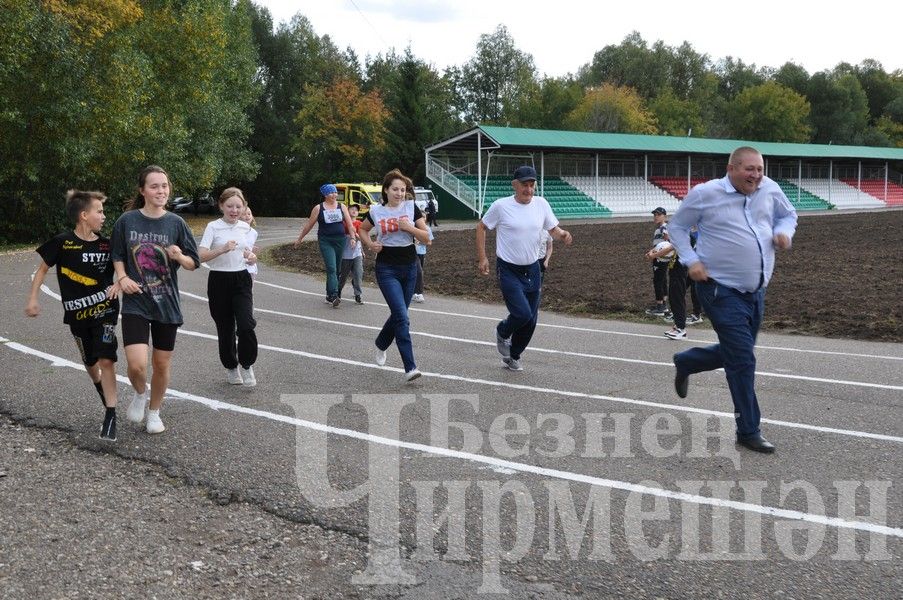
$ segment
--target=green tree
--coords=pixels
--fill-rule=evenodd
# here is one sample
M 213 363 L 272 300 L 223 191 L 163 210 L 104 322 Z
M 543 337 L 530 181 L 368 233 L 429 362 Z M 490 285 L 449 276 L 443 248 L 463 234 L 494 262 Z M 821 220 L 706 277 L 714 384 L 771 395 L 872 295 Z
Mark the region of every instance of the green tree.
M 848 73 L 838 76 L 829 72 L 818 72 L 811 77 L 807 96 L 811 104 L 810 123 L 812 130 L 812 141 L 817 143 L 856 144 L 866 129 L 868 121 L 868 99 L 857 78 L 852 74 Z
M 773 77 L 773 81 L 793 90 L 802 95 L 807 95 L 810 76 L 804 67 L 791 62 L 787 62 L 778 69 Z
M 397 166 L 418 183 L 425 180 L 424 147 L 453 133 L 460 126 L 453 111 L 447 82 L 426 63 L 415 58 L 408 47 L 395 68 L 382 75 L 382 93 L 389 116 L 386 135 L 387 143 L 381 172 Z
M 681 100 L 670 88 L 666 89 L 650 102 L 649 107 L 657 122 L 657 133 L 673 136 L 680 136 L 693 135 L 701 137 L 706 135 L 705 126 L 699 104 L 693 100 Z
M 719 60 L 715 67 L 715 72 L 719 80 L 719 94 L 730 101 L 747 88 L 759 85 L 765 82 L 768 74 L 766 70 L 756 68 L 755 64 L 746 65 L 742 60 L 729 56 Z
M 517 49 L 513 39 L 504 25 L 499 25 L 492 34 L 482 34 L 477 44 L 476 53 L 460 72 L 460 80 L 453 76 L 454 83 L 460 85 L 460 107 L 466 121 L 470 123 L 490 123 L 503 125 L 509 122 L 513 114 L 513 107 L 519 97 L 529 89 L 535 79 L 535 69 L 532 56 Z
M 584 131 L 652 134 L 656 132 L 655 116 L 644 108 L 642 99 L 632 88 L 603 84 L 601 87 L 588 89 L 580 103 L 567 117 L 566 124 L 569 128 Z
M 386 122 L 389 115 L 377 90 L 363 93 L 357 82 L 351 79 L 337 79 L 327 86 L 305 85 L 302 106 L 295 119 L 296 135 L 293 146 L 299 161 L 305 165 L 305 171 L 300 176 L 300 180 L 315 191 L 313 183 L 336 180 L 369 180 L 379 169 L 379 161 L 386 143 Z M 308 202 L 302 209 L 309 208 L 317 196 L 311 191 L 301 197 Z
M 868 99 L 869 115 L 869 123 L 874 123 L 885 114 L 885 109 L 892 101 L 903 96 L 903 80 L 896 79 L 886 73 L 880 63 L 870 58 L 861 62 L 853 71 Z
M 773 81 L 769 81 L 760 85 L 744 89 L 729 106 L 730 126 L 735 137 L 742 139 L 761 141 L 806 143 L 809 137 L 809 129 L 807 119 L 810 109 L 808 101 L 801 95 L 791 89 Z
M 565 117 L 576 108 L 583 96 L 583 86 L 571 77 L 559 78 L 547 77 L 531 85 L 517 99 L 512 108 L 512 116 L 510 124 L 517 127 L 560 130 L 565 128 Z
M 347 58 L 326 36 L 318 37 L 307 18 L 299 15 L 275 29 L 269 10 L 255 6 L 252 15 L 251 29 L 259 54 L 259 61 L 255 78 L 263 90 L 257 102 L 248 110 L 253 128 L 248 144 L 251 150 L 260 155 L 260 171 L 257 177 L 241 184 L 261 214 L 299 214 L 299 188 L 306 191 L 308 201 L 314 197 L 317 179 L 312 175 L 304 162 L 299 160 L 294 150 L 297 129 L 295 119 L 302 107 L 305 86 L 325 87 L 338 78 L 357 80 L 356 65 L 349 65 Z

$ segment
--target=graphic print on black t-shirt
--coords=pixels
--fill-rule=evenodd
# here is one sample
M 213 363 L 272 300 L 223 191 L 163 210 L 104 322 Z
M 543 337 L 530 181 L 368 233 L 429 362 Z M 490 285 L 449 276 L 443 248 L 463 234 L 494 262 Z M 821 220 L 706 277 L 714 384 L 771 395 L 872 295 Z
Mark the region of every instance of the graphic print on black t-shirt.
M 79 326 L 90 326 L 99 322 L 116 321 L 119 309 L 119 301 L 107 299 L 106 290 L 113 282 L 113 271 L 110 259 L 110 243 L 108 239 L 100 236 L 94 241 L 84 241 L 71 231 L 54 237 L 36 250 L 48 266 L 56 266 L 57 277 L 64 310 L 64 323 Z
M 149 294 L 155 299 L 172 293 L 170 268 L 164 245 L 142 240 L 137 242 L 131 248 L 134 263 L 139 271 L 140 280 L 143 285 L 143 291 Z M 137 232 L 132 232 L 135 237 L 140 236 Z M 164 239 L 163 243 L 169 241 Z

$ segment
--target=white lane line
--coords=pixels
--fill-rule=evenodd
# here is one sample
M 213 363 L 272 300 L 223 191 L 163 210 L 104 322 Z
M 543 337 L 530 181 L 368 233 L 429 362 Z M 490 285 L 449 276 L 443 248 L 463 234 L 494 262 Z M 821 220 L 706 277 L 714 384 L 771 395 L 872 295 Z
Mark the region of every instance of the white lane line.
M 534 386 L 441 373 L 421 371 L 423 376 L 454 381 L 567 397 L 597 400 L 683 412 L 704 414 L 734 420 L 734 414 L 689 406 L 670 404 L 619 397 Z M 835 428 L 766 418 L 762 418 L 761 422 L 785 427 L 809 430 L 824 433 L 831 433 L 853 437 L 903 443 L 903 437 L 860 431 Z M 316 354 L 299 350 L 259 344 L 258 348 L 286 354 L 352 366 L 393 371 L 402 374 L 404 369 L 394 367 L 378 366 L 372 363 L 337 357 Z M 216 341 L 217 336 L 184 329 L 180 329 L 178 333 Z
M 781 351 L 825 355 L 888 360 L 903 361 L 903 356 L 882 355 L 831 351 L 775 346 L 756 345 L 756 349 Z M 536 327 L 560 329 L 583 332 L 644 338 L 662 340 L 663 336 L 602 329 L 597 328 L 561 325 L 539 322 Z M 504 315 L 496 317 L 435 310 L 411 306 L 409 311 L 438 315 L 464 318 L 476 320 L 499 321 Z M 300 294 L 316 296 L 324 296 L 325 292 L 313 292 L 257 280 L 255 284 Z M 696 338 L 692 339 L 671 340 L 696 345 L 717 343 L 716 339 L 706 340 Z M 387 307 L 384 303 L 368 301 L 368 304 L 376 306 Z
M 903 391 L 903 385 L 880 384 L 869 382 L 823 378 L 811 376 L 788 374 L 760 371 L 756 371 L 757 376 L 769 377 L 841 385 L 898 391 Z M 529 351 L 576 357 L 673 368 L 673 363 L 640 359 L 633 359 L 615 356 L 567 351 L 531 346 Z M 382 327 L 378 327 L 314 317 L 255 307 L 255 312 L 270 314 L 292 318 L 359 329 L 379 331 Z M 428 333 L 411 330 L 411 335 L 476 345 L 495 346 L 493 342 Z M 182 291 L 181 295 L 204 302 L 208 301 L 206 297 Z
M 851 529 L 894 537 L 903 538 L 903 528 L 861 521 L 855 521 L 792 510 L 725 499 L 691 494 L 587 475 L 515 462 L 488 456 L 378 436 L 237 405 L 167 388 L 167 395 L 197 403 L 218 411 L 226 411 L 253 416 L 329 434 L 338 435 L 371 443 L 466 461 L 538 476 L 676 500 L 682 502 L 718 507 L 788 519 L 815 523 L 842 529 Z M 13 342 L 3 340 L 5 346 L 23 353 L 47 360 L 54 366 L 63 366 L 82 371 L 83 365 Z M 128 383 L 124 376 L 117 376 L 117 380 Z
M 628 398 L 549 388 L 426 371 L 421 371 L 423 376 L 475 384 L 567 397 L 597 400 L 682 412 L 703 414 L 733 420 L 735 414 L 689 406 L 655 402 Z M 875 440 L 903 443 L 903 437 L 876 433 L 842 429 L 767 418 L 762 418 L 761 422 L 780 426 Z M 380 367 L 372 363 L 345 358 L 317 354 L 305 351 L 261 344 L 257 348 L 285 354 L 351 366 L 392 371 L 402 373 L 403 369 L 385 366 Z M 216 341 L 217 336 L 180 328 L 180 334 Z

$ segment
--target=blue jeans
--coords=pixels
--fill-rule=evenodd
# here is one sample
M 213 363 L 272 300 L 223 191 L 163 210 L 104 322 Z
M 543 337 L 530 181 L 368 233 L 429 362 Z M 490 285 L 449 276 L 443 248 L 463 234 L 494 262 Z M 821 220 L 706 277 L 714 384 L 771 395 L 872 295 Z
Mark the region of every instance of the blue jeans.
M 675 365 L 678 371 L 687 375 L 724 367 L 735 410 L 737 436 L 742 439 L 757 436 L 760 432 L 760 411 L 754 387 L 756 362 L 754 347 L 764 312 L 765 288 L 748 294 L 710 281 L 696 283 L 696 290 L 703 309 L 709 317 L 720 342 L 712 346 L 691 348 L 674 356 Z
M 409 328 L 408 307 L 411 303 L 417 276 L 417 261 L 404 265 L 385 264 L 377 261 L 375 267 L 375 274 L 378 285 L 391 312 L 390 316 L 383 326 L 375 341 L 377 348 L 384 351 L 395 341 L 403 362 L 405 372 L 410 372 L 416 368 L 413 352 L 413 348 Z
M 342 236 L 322 236 L 318 237 L 319 248 L 324 261 L 327 275 L 327 282 L 326 287 L 327 295 L 331 298 L 339 294 L 338 273 L 342 263 L 342 257 L 346 242 L 346 238 L 343 234 Z
M 497 331 L 500 336 L 511 340 L 510 357 L 518 361 L 532 338 L 537 323 L 540 303 L 542 278 L 539 262 L 523 266 L 515 265 L 497 258 L 496 269 L 499 285 L 509 313 L 508 317 L 498 324 Z

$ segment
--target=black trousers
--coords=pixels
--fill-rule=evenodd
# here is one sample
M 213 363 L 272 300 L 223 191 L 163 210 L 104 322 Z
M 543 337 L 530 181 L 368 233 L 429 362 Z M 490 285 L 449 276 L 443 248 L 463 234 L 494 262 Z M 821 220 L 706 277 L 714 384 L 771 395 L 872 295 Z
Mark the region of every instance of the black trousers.
M 210 313 L 216 325 L 220 359 L 223 366 L 228 369 L 235 369 L 239 364 L 247 369 L 256 362 L 258 351 L 258 343 L 255 332 L 256 322 L 253 316 L 252 279 L 247 270 L 233 272 L 211 271 L 208 277 L 207 293 Z
M 669 263 L 655 261 L 652 266 L 653 270 L 653 279 L 655 298 L 657 303 L 662 303 L 668 292 L 668 279 Z
M 677 328 L 682 329 L 686 328 L 686 291 L 688 279 L 688 268 L 675 260 L 670 270 L 669 275 L 668 297 L 674 324 Z

